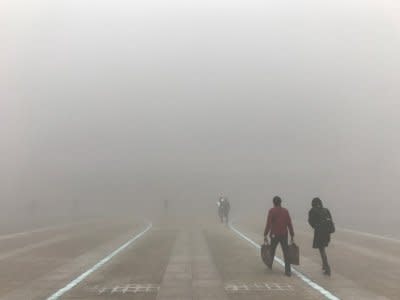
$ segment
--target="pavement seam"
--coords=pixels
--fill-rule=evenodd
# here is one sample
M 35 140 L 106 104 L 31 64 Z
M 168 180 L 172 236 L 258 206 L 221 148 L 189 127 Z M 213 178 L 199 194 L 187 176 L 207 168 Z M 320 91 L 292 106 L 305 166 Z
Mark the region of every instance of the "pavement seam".
M 227 299 L 222 282 L 212 260 L 203 234 L 196 230 L 186 230 L 179 233 L 163 278 L 159 292 L 157 296 L 157 300 L 187 299 L 196 299 L 200 300 L 204 299 L 216 299 L 223 300 Z

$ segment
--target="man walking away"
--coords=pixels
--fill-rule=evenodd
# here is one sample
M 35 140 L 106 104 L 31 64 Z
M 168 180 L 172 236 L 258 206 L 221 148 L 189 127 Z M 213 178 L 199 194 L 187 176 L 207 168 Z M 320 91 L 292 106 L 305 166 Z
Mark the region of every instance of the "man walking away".
M 323 207 L 322 201 L 318 198 L 314 198 L 312 201 L 312 207 L 309 212 L 309 216 L 308 221 L 310 225 L 314 230 L 313 249 L 319 249 L 322 261 L 322 267 L 325 275 L 330 276 L 331 274 L 331 269 L 329 265 L 327 256 L 326 251 L 326 247 L 328 247 L 330 240 L 330 236 L 335 230 L 334 225 L 330 211 L 326 208 Z
M 290 234 L 292 242 L 294 237 L 294 232 L 292 223 L 291 218 L 287 209 L 280 206 L 282 201 L 278 195 L 273 198 L 273 203 L 274 207 L 269 210 L 267 221 L 264 233 L 264 237 L 266 242 L 268 243 L 268 234 L 270 234 L 270 238 L 272 262 L 275 255 L 275 253 L 278 243 L 281 245 L 282 251 L 284 256 L 285 266 L 285 272 L 286 276 L 291 276 L 291 266 L 289 261 L 288 250 L 288 230 Z M 272 269 L 272 263 L 268 268 Z

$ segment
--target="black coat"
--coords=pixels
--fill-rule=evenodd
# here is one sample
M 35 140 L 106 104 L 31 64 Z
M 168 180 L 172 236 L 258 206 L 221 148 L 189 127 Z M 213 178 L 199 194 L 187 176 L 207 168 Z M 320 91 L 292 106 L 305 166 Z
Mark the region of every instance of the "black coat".
M 332 219 L 330 211 L 328 209 L 321 207 L 313 207 L 309 212 L 309 216 L 308 221 L 310 225 L 314 230 L 314 233 L 313 248 L 321 248 L 326 247 L 329 245 L 330 239 L 330 235 L 329 228 L 323 225 L 324 215 L 327 214 Z

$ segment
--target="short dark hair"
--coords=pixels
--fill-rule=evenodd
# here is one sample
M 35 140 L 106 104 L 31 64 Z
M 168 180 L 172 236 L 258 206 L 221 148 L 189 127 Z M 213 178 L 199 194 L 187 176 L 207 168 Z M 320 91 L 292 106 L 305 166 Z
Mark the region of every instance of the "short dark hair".
M 316 197 L 312 200 L 312 207 L 323 207 L 322 200 L 320 198 Z
M 281 198 L 279 196 L 275 196 L 273 199 L 273 204 L 276 206 L 280 206 L 282 202 Z

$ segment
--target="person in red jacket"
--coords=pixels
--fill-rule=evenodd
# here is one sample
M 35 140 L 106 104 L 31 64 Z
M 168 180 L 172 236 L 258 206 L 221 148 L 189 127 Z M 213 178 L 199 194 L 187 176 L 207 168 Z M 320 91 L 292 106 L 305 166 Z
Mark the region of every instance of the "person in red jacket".
M 280 244 L 283 252 L 285 264 L 285 273 L 287 276 L 291 276 L 291 266 L 288 257 L 288 232 L 290 233 L 291 239 L 293 243 L 294 232 L 292 223 L 291 218 L 287 209 L 280 206 L 282 201 L 279 196 L 274 196 L 273 201 L 274 207 L 269 210 L 268 216 L 264 233 L 264 237 L 266 242 L 268 243 L 268 235 L 270 235 L 271 255 L 274 258 L 277 245 Z M 272 262 L 269 268 L 272 269 Z

